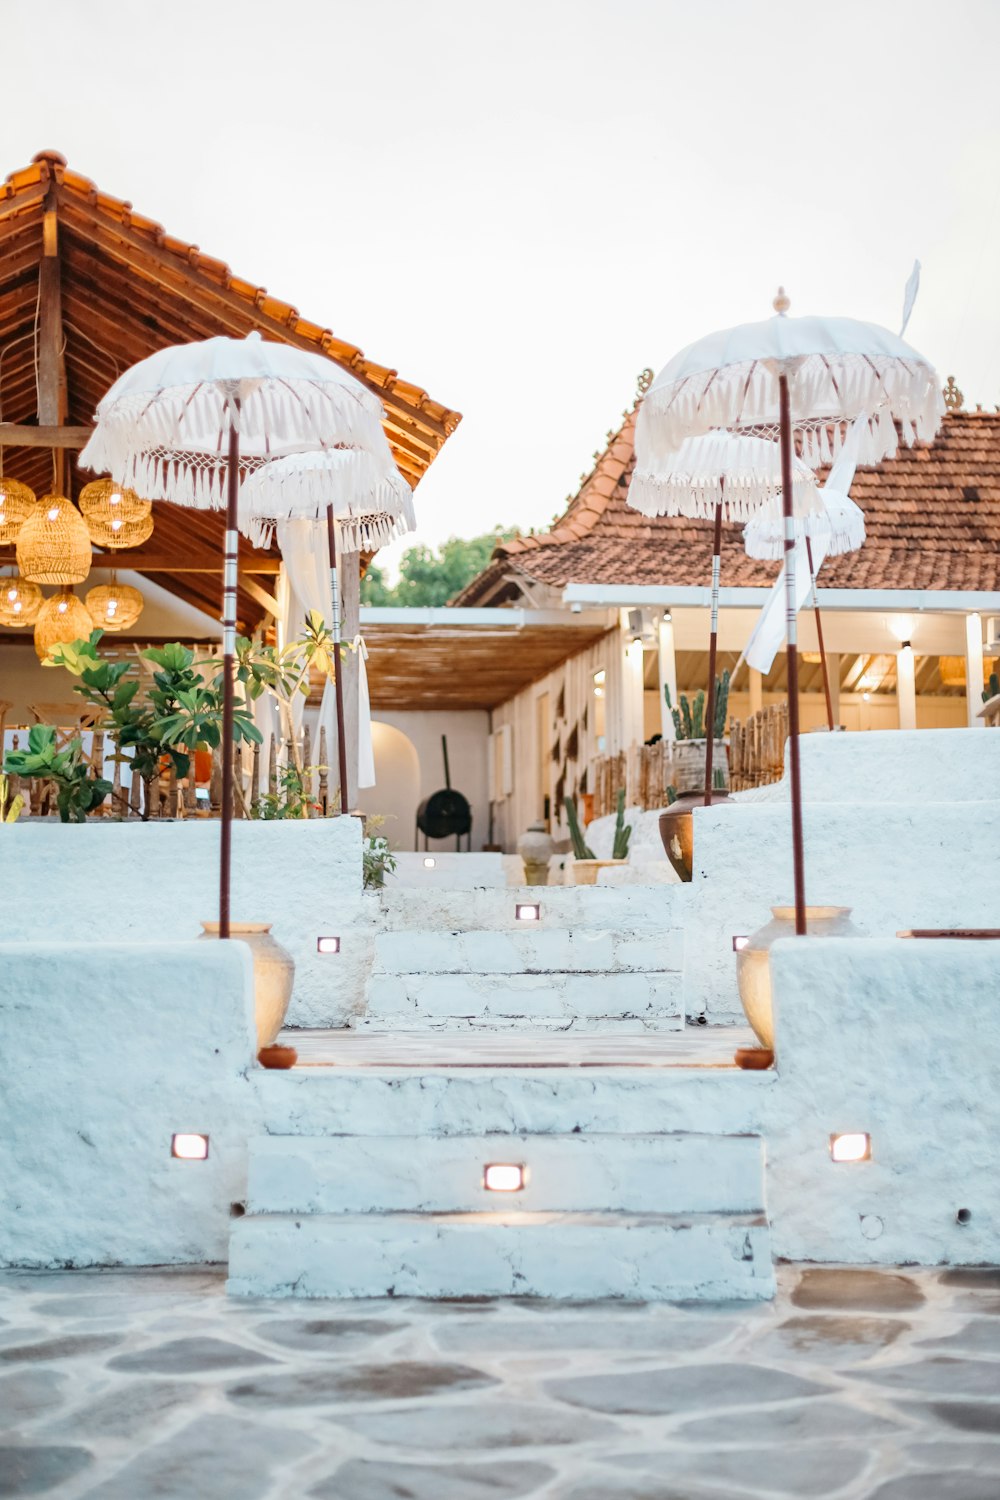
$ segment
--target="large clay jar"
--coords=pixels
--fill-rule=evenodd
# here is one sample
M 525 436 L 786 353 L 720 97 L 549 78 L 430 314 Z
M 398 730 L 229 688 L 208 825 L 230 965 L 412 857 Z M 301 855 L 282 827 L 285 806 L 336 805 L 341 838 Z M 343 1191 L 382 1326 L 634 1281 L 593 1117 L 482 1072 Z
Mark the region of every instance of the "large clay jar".
M 737 975 L 740 998 L 746 1017 L 761 1043 L 767 1049 L 774 1050 L 774 1035 L 770 959 L 770 948 L 778 939 L 795 936 L 795 907 L 774 906 L 772 910 L 772 920 L 752 935 L 746 945 L 737 952 Z M 851 908 L 832 906 L 806 906 L 807 937 L 835 937 L 858 938 L 863 935 L 850 920 Z
M 693 808 L 704 805 L 704 787 L 699 791 L 687 792 L 678 797 L 675 802 L 661 812 L 658 821 L 660 836 L 667 858 L 681 881 L 689 883 L 692 879 L 693 857 Z M 731 801 L 728 792 L 717 790 L 711 794 L 711 805 L 716 806 Z
M 531 885 L 546 885 L 548 881 L 549 860 L 555 849 L 554 841 L 542 822 L 534 822 L 518 840 L 517 850 L 524 864 L 526 884 Z
M 255 1015 L 259 1051 L 272 1044 L 280 1031 L 288 1009 L 293 987 L 295 965 L 290 953 L 271 936 L 271 924 L 234 922 L 230 922 L 230 938 L 244 943 L 250 948 L 253 963 Z M 220 925 L 216 922 L 202 922 L 202 939 L 218 939 Z

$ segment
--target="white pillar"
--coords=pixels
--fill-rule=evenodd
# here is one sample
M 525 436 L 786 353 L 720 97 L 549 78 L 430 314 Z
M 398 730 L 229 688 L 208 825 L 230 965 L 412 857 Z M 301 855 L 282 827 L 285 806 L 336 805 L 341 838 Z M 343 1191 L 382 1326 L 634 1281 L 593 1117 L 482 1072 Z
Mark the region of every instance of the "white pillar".
M 622 699 L 621 748 L 627 750 L 634 744 L 642 744 L 644 739 L 644 705 L 643 700 L 644 652 L 641 640 L 633 641 L 630 636 L 623 634 Z
M 840 712 L 840 654 L 827 652 L 827 668 L 829 680 L 834 724 L 839 727 L 841 721 Z
M 759 713 L 763 707 L 763 675 L 759 670 L 749 667 L 749 711 L 751 715 Z
M 667 706 L 664 688 L 669 688 L 671 705 L 677 707 L 677 684 L 674 628 L 670 612 L 666 611 L 663 616 L 659 626 L 658 664 L 658 682 L 660 699 L 661 729 L 662 736 L 665 741 L 672 741 L 676 735 L 671 711 Z
M 896 654 L 897 684 L 897 701 L 900 730 L 916 730 L 916 699 L 914 654 L 911 646 L 907 641 Z
M 985 727 L 985 719 L 976 716 L 982 705 L 982 690 L 984 675 L 984 658 L 981 616 L 977 613 L 972 613 L 966 617 L 966 646 L 965 659 L 968 727 Z

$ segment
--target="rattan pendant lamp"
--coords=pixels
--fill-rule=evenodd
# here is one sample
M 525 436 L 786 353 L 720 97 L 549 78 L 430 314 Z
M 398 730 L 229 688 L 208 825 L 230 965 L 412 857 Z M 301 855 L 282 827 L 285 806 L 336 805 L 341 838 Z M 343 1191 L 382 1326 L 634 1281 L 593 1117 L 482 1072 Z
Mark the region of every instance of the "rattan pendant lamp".
M 70 643 L 89 637 L 93 624 L 91 617 L 84 604 L 70 587 L 64 587 L 43 601 L 35 621 L 34 640 L 37 655 L 44 661 L 56 645 Z
M 28 486 L 17 481 L 3 477 L 0 472 L 0 545 L 8 545 L 14 543 L 23 524 L 33 512 L 37 503 L 35 494 Z
M 110 581 L 89 590 L 85 597 L 85 606 L 94 625 L 107 632 L 120 632 L 128 629 L 136 623 L 143 609 L 145 601 L 140 590 L 131 585 L 119 583 L 116 576 L 112 571 Z
M 35 584 L 23 578 L 20 573 L 16 572 L 11 575 L 3 575 L 0 579 L 0 624 L 16 628 L 25 627 L 34 623 L 43 602 L 42 590 Z
M 64 495 L 47 494 L 38 501 L 32 513 L 23 523 L 17 536 L 16 549 L 18 567 L 25 578 L 35 583 L 61 586 L 75 584 L 85 580 L 91 569 L 91 541 L 87 526 L 79 511 Z
M 86 523 L 91 540 L 100 547 L 115 550 L 137 546 L 148 540 L 153 530 L 152 507 L 150 501 L 141 498 L 136 492 L 109 479 L 103 479 L 87 484 L 80 493 L 79 506 Z

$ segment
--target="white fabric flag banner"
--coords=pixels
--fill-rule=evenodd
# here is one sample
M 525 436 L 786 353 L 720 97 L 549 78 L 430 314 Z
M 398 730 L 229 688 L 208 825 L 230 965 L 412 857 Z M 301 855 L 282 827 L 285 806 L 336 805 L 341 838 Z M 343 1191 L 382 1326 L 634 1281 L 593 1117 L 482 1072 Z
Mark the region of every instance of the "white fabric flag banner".
M 749 666 L 767 676 L 785 638 L 786 614 L 785 570 L 783 565 L 743 654 Z M 862 428 L 867 423 L 867 413 L 862 413 L 853 425 L 821 492 L 821 497 L 828 493 L 848 497 L 857 466 Z M 813 586 L 813 576 L 817 575 L 826 556 L 829 534 L 814 531 L 812 538 L 812 556 L 814 573 L 811 577 L 805 538 L 800 536 L 795 545 L 795 608 L 797 613 L 809 599 Z
M 277 538 L 290 585 L 287 607 L 283 612 L 284 640 L 294 639 L 308 610 L 315 610 L 328 622 L 331 605 L 329 555 L 326 521 L 309 520 L 282 521 L 277 527 Z M 358 787 L 363 788 L 375 785 L 369 697 L 364 651 L 359 649 L 358 756 Z M 326 726 L 328 754 L 332 758 L 337 744 L 335 691 L 333 683 L 326 680 L 319 712 L 318 726 Z M 301 723 L 305 700 L 301 696 L 293 709 L 296 726 Z

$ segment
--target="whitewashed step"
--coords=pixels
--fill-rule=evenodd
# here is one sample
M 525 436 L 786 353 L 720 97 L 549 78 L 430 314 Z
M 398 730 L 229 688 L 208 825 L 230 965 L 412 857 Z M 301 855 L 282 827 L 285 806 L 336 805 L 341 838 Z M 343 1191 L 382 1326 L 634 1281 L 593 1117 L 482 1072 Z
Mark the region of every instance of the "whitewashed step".
M 518 1026 L 555 1030 L 646 1030 L 677 1029 L 682 1025 L 680 973 L 610 973 L 486 974 L 373 974 L 368 983 L 366 1013 L 356 1021 L 356 1029 L 413 1030 Z
M 774 1281 L 766 1220 L 760 1215 L 703 1216 L 525 1213 L 509 1211 L 499 1214 L 437 1215 L 247 1215 L 233 1222 L 227 1290 L 237 1296 L 349 1298 L 395 1296 L 430 1298 L 532 1296 L 560 1299 L 700 1300 L 759 1299 L 774 1296 Z
M 375 944 L 373 974 L 417 975 L 421 974 L 506 975 L 524 973 L 638 973 L 680 971 L 683 965 L 683 935 L 679 928 L 640 936 L 599 929 L 575 930 L 543 928 L 528 923 L 506 931 L 396 931 L 379 935 Z
M 721 1212 L 752 1213 L 763 1209 L 763 1163 L 759 1136 L 582 1134 L 561 1135 L 255 1137 L 250 1144 L 247 1210 L 251 1213 L 336 1213 L 391 1212 L 456 1213 L 495 1210 L 500 1203 L 524 1211 L 617 1211 L 665 1214 Z M 519 1191 L 502 1195 L 485 1189 L 483 1179 L 485 1165 L 498 1162 L 524 1166 L 525 1184 Z
M 377 899 L 379 927 L 391 931 L 497 931 L 517 928 L 516 905 L 530 903 L 540 906 L 539 926 L 578 930 L 601 930 L 624 934 L 659 934 L 682 925 L 692 887 L 681 884 L 656 888 L 570 887 L 512 887 L 504 889 L 446 890 L 397 888 L 380 892 Z

